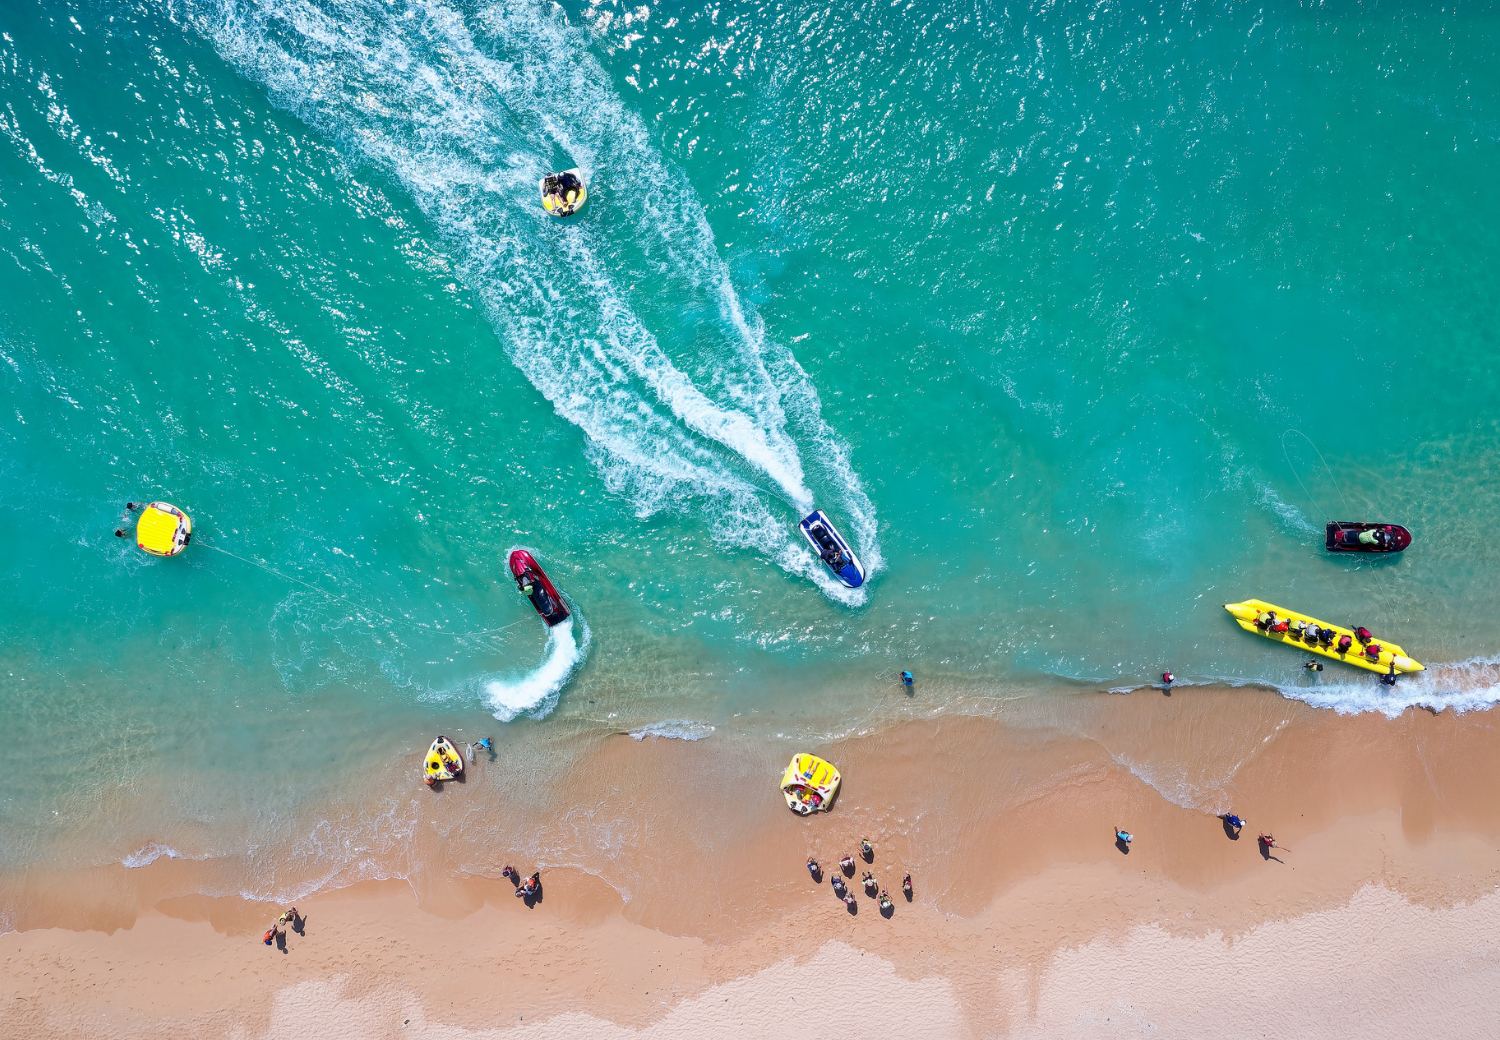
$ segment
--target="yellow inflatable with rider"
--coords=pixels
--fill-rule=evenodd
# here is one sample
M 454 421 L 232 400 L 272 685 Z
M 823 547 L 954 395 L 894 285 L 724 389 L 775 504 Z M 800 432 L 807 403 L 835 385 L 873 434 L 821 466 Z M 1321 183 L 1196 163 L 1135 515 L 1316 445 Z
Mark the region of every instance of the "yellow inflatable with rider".
M 587 201 L 588 191 L 580 169 L 574 168 L 557 173 L 549 174 L 541 180 L 540 185 L 543 209 L 550 215 L 560 218 L 575 214 Z

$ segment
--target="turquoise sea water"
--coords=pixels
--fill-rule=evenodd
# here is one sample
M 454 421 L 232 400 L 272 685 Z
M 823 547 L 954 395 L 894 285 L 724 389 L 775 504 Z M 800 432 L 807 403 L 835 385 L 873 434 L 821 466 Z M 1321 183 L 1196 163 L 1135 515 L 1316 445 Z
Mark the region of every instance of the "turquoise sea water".
M 57 850 L 104 863 L 169 845 L 190 855 L 224 855 L 328 796 L 327 777 L 416 754 L 435 731 L 496 733 L 506 756 L 534 763 L 601 725 L 730 738 L 739 726 L 813 739 L 895 713 L 1144 682 L 1170 666 L 1182 680 L 1266 683 L 1330 708 L 1485 707 L 1500 697 L 1497 303 L 1500 19 L 1479 6 L 1112 3 L 583 5 L 297 0 L 148 3 L 17 0 L 0 11 L 0 465 L 5 487 L 0 716 L 7 776 L 30 775 L 51 741 L 88 749 L 75 770 L 0 792 L 1 865 L 37 864 Z M 1352 669 L 1304 680 L 1297 657 L 1239 633 L 1220 604 L 1254 595 L 1395 638 L 1431 669 L 1390 695 Z M 124 502 L 161 498 L 192 513 L 196 539 L 184 557 L 154 561 L 112 535 Z M 501 572 L 506 550 L 528 544 L 575 604 L 578 624 L 551 641 Z M 1400 560 L 1343 560 L 1321 551 L 1322 522 L 1370 517 L 1406 523 L 1418 543 Z M 833 584 L 794 531 L 813 504 L 834 516 L 873 572 L 858 594 Z M 578 164 L 594 194 L 576 220 L 549 222 L 536 205 L 539 176 Z M 909 665 L 921 679 L 917 701 L 903 701 L 890 676 Z

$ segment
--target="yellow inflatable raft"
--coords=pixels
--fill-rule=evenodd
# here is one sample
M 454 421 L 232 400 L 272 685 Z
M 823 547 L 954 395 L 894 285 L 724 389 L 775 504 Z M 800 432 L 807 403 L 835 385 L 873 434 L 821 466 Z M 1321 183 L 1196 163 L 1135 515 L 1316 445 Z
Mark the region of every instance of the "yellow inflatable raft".
M 459 752 L 445 736 L 439 735 L 432 743 L 424 761 L 424 780 L 429 786 L 437 782 L 456 779 L 463 773 L 463 760 Z
M 1244 630 L 1296 648 L 1304 652 L 1328 658 L 1378 673 L 1389 673 L 1393 668 L 1397 675 L 1423 671 L 1424 666 L 1407 655 L 1403 648 L 1376 635 L 1369 644 L 1379 648 L 1377 655 L 1369 655 L 1350 629 L 1335 625 L 1256 599 L 1236 603 L 1225 604 L 1225 608 Z M 1333 634 L 1332 644 L 1326 647 L 1320 642 L 1310 645 L 1290 628 L 1285 632 L 1264 631 L 1256 625 L 1256 619 L 1266 612 L 1274 612 L 1278 621 L 1287 621 L 1294 629 L 1299 622 L 1330 630 Z M 1348 650 L 1342 653 L 1339 649 L 1344 637 L 1348 638 Z
M 789 808 L 801 815 L 806 815 L 820 810 L 827 811 L 831 806 L 841 782 L 841 776 L 837 768 L 819 757 L 806 753 L 799 753 L 793 757 L 782 777 L 781 788 Z
M 183 511 L 168 503 L 158 501 L 150 503 L 143 507 L 138 520 L 136 533 L 138 547 L 145 552 L 162 557 L 170 557 L 181 553 L 190 541 L 192 529 L 191 519 Z
M 543 209 L 550 215 L 561 218 L 575 214 L 587 202 L 588 192 L 581 169 L 573 168 L 543 177 L 540 183 Z

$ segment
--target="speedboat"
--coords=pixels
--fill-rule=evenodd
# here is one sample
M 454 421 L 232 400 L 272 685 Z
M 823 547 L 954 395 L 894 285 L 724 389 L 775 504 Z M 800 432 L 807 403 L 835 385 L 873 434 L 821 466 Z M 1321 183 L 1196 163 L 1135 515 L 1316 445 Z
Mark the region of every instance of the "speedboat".
M 1325 545 L 1327 550 L 1333 552 L 1386 553 L 1401 552 L 1411 544 L 1412 536 L 1407 529 L 1398 525 L 1366 522 L 1337 521 L 1326 524 Z
M 137 523 L 136 535 L 138 548 L 150 554 L 163 557 L 176 556 L 184 550 L 191 540 L 192 524 L 190 517 L 183 511 L 168 503 L 159 501 L 149 503 L 143 507 Z
M 829 811 L 842 779 L 837 767 L 810 753 L 798 753 L 792 758 L 781 779 L 781 789 L 788 806 L 792 811 L 805 816 L 817 811 Z
M 1256 599 L 1226 604 L 1225 608 L 1244 630 L 1293 647 L 1304 653 L 1310 653 L 1379 673 L 1405 674 L 1425 670 L 1425 666 L 1408 656 L 1403 648 L 1383 638 L 1373 636 L 1362 642 L 1354 630 L 1335 625 Z M 1326 645 L 1321 641 L 1310 642 L 1298 634 L 1299 622 L 1304 626 L 1310 623 L 1332 634 L 1332 641 Z M 1288 622 L 1286 631 L 1278 631 L 1256 623 L 1267 612 L 1275 613 L 1276 622 Z
M 864 568 L 849 544 L 821 510 L 815 510 L 800 522 L 800 529 L 816 554 L 844 585 L 850 588 L 859 588 L 865 580 Z
M 535 609 L 549 627 L 556 626 L 569 617 L 569 611 L 558 591 L 532 555 L 526 549 L 514 549 L 508 557 L 509 568 L 519 590 L 528 598 Z
M 539 183 L 544 211 L 555 217 L 562 218 L 576 213 L 587 202 L 588 192 L 580 169 L 574 168 L 560 172 L 548 174 Z
M 457 779 L 461 777 L 464 767 L 462 757 L 452 743 L 444 735 L 439 735 L 433 742 L 424 759 L 424 783 L 431 786 L 438 782 Z

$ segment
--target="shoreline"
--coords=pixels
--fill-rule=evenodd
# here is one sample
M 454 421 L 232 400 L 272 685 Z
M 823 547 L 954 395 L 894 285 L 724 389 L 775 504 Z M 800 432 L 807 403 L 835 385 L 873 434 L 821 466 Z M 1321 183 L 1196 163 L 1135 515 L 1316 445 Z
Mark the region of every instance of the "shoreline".
M 744 1016 L 813 965 L 870 1020 L 943 1023 L 934 1035 L 1068 1035 L 1063 994 L 1080 963 L 1129 963 L 1127 935 L 1177 953 L 1217 940 L 1235 971 L 1275 977 L 1276 965 L 1238 957 L 1279 928 L 1325 945 L 1368 925 L 1372 914 L 1406 914 L 1483 973 L 1482 923 L 1500 923 L 1500 809 L 1488 803 L 1500 769 L 1491 759 L 1497 724 L 1487 715 L 1340 716 L 1285 699 L 1193 687 L 1173 693 L 1091 694 L 1011 722 L 959 715 L 907 721 L 819 748 L 842 768 L 846 780 L 833 812 L 802 821 L 784 810 L 764 748 L 717 734 L 702 741 L 602 737 L 571 769 L 576 783 L 493 821 L 485 836 L 572 829 L 581 847 L 607 831 L 614 841 L 573 862 L 538 860 L 495 846 L 489 870 L 470 870 L 465 833 L 418 827 L 407 880 L 366 881 L 299 900 L 310 927 L 283 955 L 259 944 L 274 905 L 194 891 L 212 864 L 163 857 L 146 866 L 0 878 L 11 930 L 0 935 L 4 1018 L 53 1035 L 141 1035 L 189 1023 L 203 1035 L 280 1036 L 277 1016 L 261 1014 L 271 997 L 356 1012 L 372 993 L 422 1009 L 421 1020 L 472 1029 L 506 1023 L 522 1035 L 672 1035 L 670 1022 L 703 1023 L 719 990 L 722 1013 Z M 801 865 L 810 852 L 828 867 L 864 833 L 876 843 L 875 874 L 894 892 L 904 871 L 913 872 L 917 899 L 884 921 L 865 897 L 853 917 Z M 545 900 L 527 911 L 497 876 L 502 863 L 543 870 Z M 1323 966 L 1325 986 L 1356 986 L 1362 966 L 1351 949 L 1349 962 Z M 841 1008 L 807 999 L 788 1015 L 838 1026 Z M 1263 860 L 1253 837 L 1264 826 L 1294 851 Z M 1247 818 L 1246 835 L 1231 842 L 1213 813 L 1233 809 Z M 1170 985 L 1214 987 L 1189 957 Z M 1155 1023 L 1152 1035 L 1189 1035 L 1189 1015 Z M 1137 834 L 1125 857 L 1108 840 L 1115 823 Z M 424 961 L 414 951 L 456 945 L 465 956 Z M 874 964 L 888 984 L 880 993 L 861 986 L 865 966 Z M 438 802 L 478 795 L 474 780 Z M 363 1035 L 401 1035 L 384 1019 Z M 497 964 L 515 986 L 494 987 Z M 1142 1007 L 1165 991 L 1140 993 Z

